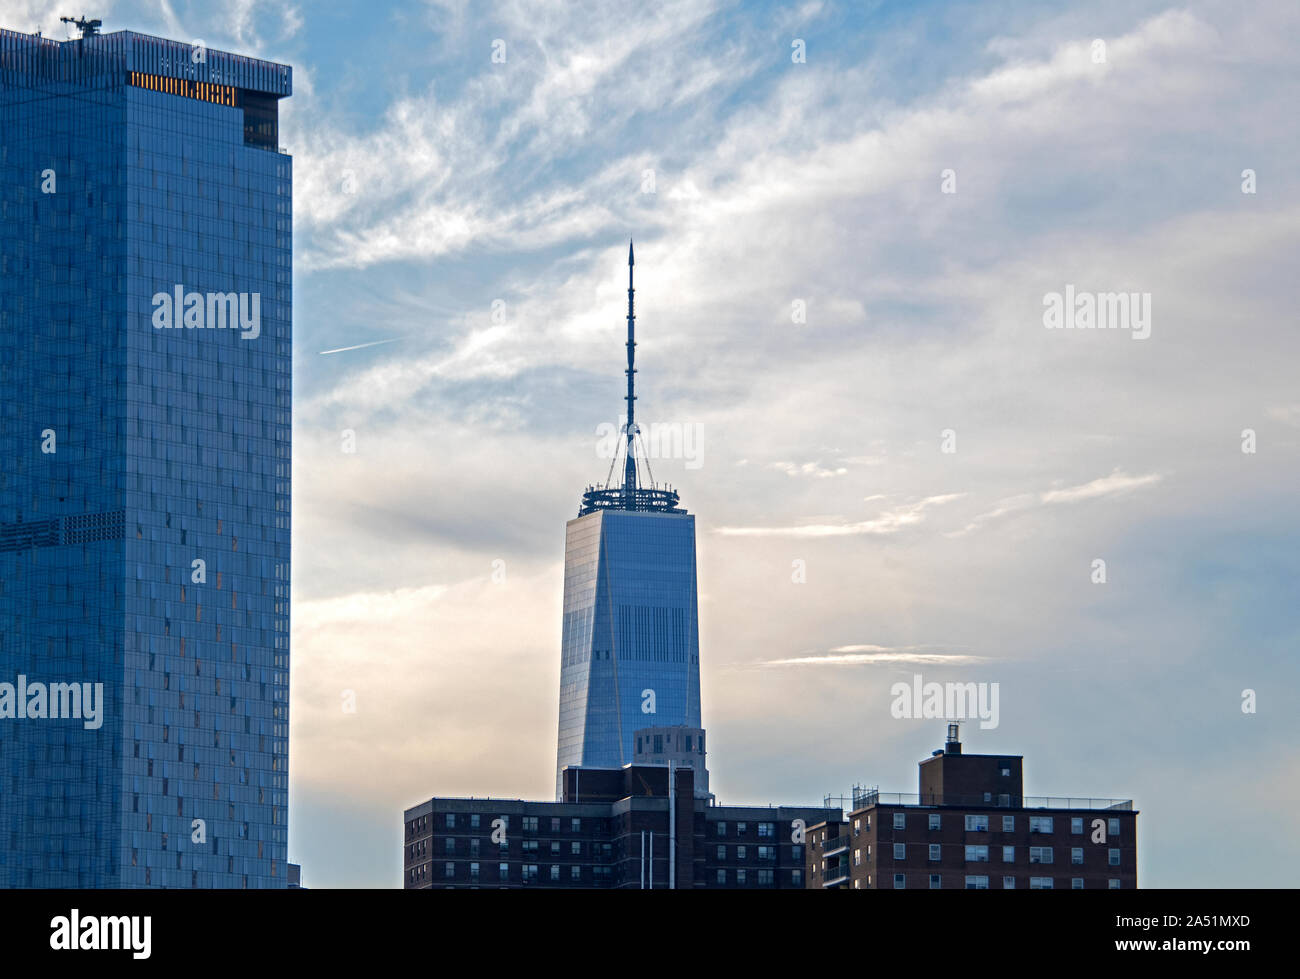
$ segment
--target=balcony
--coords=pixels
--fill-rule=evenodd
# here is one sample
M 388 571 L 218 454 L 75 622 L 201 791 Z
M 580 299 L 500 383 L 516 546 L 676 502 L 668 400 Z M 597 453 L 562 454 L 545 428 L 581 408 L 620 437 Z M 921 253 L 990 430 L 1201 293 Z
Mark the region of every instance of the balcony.
M 823 857 L 828 859 L 837 855 L 847 853 L 850 842 L 850 838 L 846 836 L 842 836 L 833 839 L 827 840 L 820 845 Z
M 839 866 L 833 867 L 829 867 L 823 872 L 821 886 L 827 888 L 839 885 L 845 883 L 849 880 L 849 868 L 846 860 L 841 862 Z

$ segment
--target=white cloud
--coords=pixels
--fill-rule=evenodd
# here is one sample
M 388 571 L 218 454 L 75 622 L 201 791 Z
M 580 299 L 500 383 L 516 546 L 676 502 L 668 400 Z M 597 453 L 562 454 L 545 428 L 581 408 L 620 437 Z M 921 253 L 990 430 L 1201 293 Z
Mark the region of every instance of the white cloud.
M 894 534 L 906 528 L 920 523 L 925 519 L 924 511 L 933 506 L 941 505 L 960 498 L 965 494 L 944 494 L 928 497 L 916 502 L 898 505 L 882 512 L 875 518 L 863 521 L 815 524 L 773 527 L 747 527 L 725 526 L 717 528 L 717 533 L 726 536 L 744 536 L 759 537 L 774 536 L 807 537 L 811 538 L 858 535 L 885 535 Z
M 844 467 L 838 467 L 832 468 L 823 466 L 819 461 L 813 461 L 802 463 L 796 463 L 788 461 L 780 461 L 771 464 L 771 468 L 775 469 L 793 477 L 802 476 L 811 476 L 817 478 L 832 478 L 845 475 L 849 471 Z
M 1001 499 L 994 509 L 978 515 L 962 530 L 953 532 L 954 536 L 971 532 L 1000 517 L 1013 513 L 1053 504 L 1072 503 L 1128 493 L 1134 490 L 1156 485 L 1164 478 L 1160 473 L 1153 473 L 1140 476 L 1130 476 L 1117 469 L 1111 475 L 1095 479 L 1087 483 L 1070 487 L 1049 490 L 1036 494 L 1022 494 Z
M 834 647 L 827 654 L 784 658 L 762 661 L 749 665 L 761 667 L 844 666 L 896 665 L 903 664 L 960 666 L 992 661 L 987 657 L 959 653 L 925 652 L 936 647 L 927 645 L 890 647 L 866 644 Z

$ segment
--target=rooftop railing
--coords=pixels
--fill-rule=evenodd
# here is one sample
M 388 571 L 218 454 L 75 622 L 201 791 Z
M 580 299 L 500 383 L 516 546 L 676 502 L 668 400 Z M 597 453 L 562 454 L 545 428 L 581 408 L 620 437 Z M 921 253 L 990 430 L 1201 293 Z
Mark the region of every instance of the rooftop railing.
M 959 795 L 951 793 L 908 794 L 900 793 L 884 793 L 874 790 L 853 793 L 853 810 L 882 805 L 911 806 L 939 806 L 981 808 L 1108 810 L 1132 811 L 1133 807 L 1132 799 L 1084 797 L 1039 797 L 992 793 L 971 795 Z

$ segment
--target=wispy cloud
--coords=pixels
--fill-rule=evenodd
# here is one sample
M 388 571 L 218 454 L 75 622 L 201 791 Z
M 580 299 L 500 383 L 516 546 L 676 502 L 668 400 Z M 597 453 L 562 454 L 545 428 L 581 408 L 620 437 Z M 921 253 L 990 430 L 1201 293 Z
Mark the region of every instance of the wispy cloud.
M 807 667 L 897 665 L 903 664 L 922 665 L 947 665 L 958 666 L 989 662 L 992 658 L 962 653 L 928 652 L 935 649 L 952 648 L 927 644 L 890 647 L 868 644 L 834 647 L 825 654 L 767 660 L 748 665 L 759 667 Z
M 1008 497 L 1000 500 L 994 508 L 977 516 L 963 529 L 953 532 L 947 536 L 960 536 L 974 531 L 988 523 L 1006 515 L 1039 507 L 1065 503 L 1072 503 L 1129 493 L 1134 490 L 1157 485 L 1164 477 L 1159 473 L 1131 476 L 1117 469 L 1111 474 L 1079 485 Z
M 831 478 L 847 474 L 848 470 L 844 467 L 827 467 L 822 465 L 820 461 L 797 463 L 785 461 L 771 463 L 771 468 L 783 472 L 792 477 L 801 476 L 810 476 L 816 478 Z
M 903 504 L 881 512 L 877 517 L 866 521 L 801 525 L 777 527 L 744 527 L 726 526 L 718 528 L 716 532 L 726 536 L 770 537 L 779 536 L 815 538 L 860 535 L 885 535 L 898 533 L 908 527 L 921 523 L 925 518 L 925 511 L 932 506 L 939 506 L 960 498 L 966 494 L 958 493 L 932 496 L 913 503 Z

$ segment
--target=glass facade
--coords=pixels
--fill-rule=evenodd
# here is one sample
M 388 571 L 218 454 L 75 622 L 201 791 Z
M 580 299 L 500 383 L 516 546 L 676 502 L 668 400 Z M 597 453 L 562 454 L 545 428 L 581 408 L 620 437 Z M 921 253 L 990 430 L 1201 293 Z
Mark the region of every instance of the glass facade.
M 557 798 L 564 766 L 617 767 L 634 761 L 633 733 L 639 728 L 678 725 L 700 726 L 699 655 L 694 516 L 686 514 L 612 509 L 601 509 L 570 521 L 567 525 L 557 768 Z
M 125 32 L 64 42 L 2 30 L 0 37 L 0 568 L 0 887 L 277 887 L 286 886 L 289 640 L 291 408 L 291 160 L 276 147 L 276 104 L 292 90 L 289 67 Z M 102 684 L 97 719 L 88 719 L 96 685 Z

